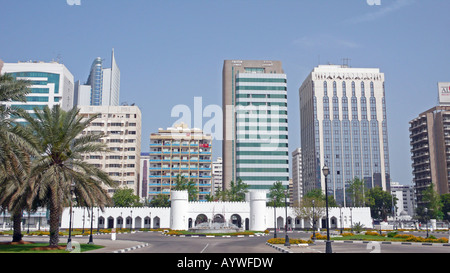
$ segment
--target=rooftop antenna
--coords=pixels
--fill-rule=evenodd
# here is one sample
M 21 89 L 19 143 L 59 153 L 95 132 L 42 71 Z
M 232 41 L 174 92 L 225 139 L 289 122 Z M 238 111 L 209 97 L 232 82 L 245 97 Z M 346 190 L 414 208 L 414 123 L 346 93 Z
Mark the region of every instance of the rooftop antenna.
M 347 58 L 343 58 L 342 61 L 343 62 L 342 65 L 344 67 L 351 67 L 349 65 L 349 61 L 352 59 Z
M 63 55 L 59 54 L 58 53 L 56 61 L 58 64 L 62 64 L 62 56 Z

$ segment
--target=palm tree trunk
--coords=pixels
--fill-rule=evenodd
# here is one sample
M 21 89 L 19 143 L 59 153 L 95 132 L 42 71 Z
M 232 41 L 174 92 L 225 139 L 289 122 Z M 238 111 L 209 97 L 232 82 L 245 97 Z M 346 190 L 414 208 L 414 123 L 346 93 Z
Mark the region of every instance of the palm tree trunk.
M 57 247 L 59 243 L 59 229 L 61 213 L 58 204 L 55 204 L 54 200 L 52 198 L 49 210 L 50 212 L 50 224 L 49 222 L 50 228 L 50 237 L 49 246 L 52 247 Z
M 13 237 L 12 242 L 20 242 L 22 239 L 21 223 L 22 221 L 22 211 L 17 211 L 19 212 L 14 212 L 12 216 L 13 220 Z

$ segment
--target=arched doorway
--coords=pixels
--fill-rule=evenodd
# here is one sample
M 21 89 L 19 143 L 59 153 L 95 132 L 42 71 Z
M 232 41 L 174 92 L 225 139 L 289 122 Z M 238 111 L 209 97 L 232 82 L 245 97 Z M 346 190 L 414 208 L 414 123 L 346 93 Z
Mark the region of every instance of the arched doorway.
M 234 214 L 230 217 L 231 223 L 232 224 L 240 228 L 242 227 L 242 221 L 241 216 L 237 214 Z
M 225 217 L 221 214 L 216 214 L 215 216 L 214 214 L 213 223 L 225 223 Z
M 153 218 L 153 228 L 160 228 L 160 218 L 157 216 Z
M 280 216 L 280 217 L 277 218 L 277 227 L 275 228 L 279 229 L 283 229 L 284 227 L 284 218 Z
M 142 227 L 142 221 L 141 216 L 140 218 L 139 216 L 135 218 L 135 224 L 134 228 L 137 229 L 141 229 Z
M 107 228 L 110 229 L 114 228 L 114 218 L 110 216 L 109 218 L 108 216 Z
M 199 214 L 196 218 L 195 222 L 195 226 L 199 225 L 199 224 L 208 222 L 208 217 L 204 214 Z
M 151 221 L 150 216 L 149 218 L 148 216 L 144 218 L 144 228 L 146 228 L 150 229 L 151 227 Z
M 98 218 L 98 228 L 100 229 L 104 229 L 105 227 L 105 218 L 101 216 L 101 217 Z

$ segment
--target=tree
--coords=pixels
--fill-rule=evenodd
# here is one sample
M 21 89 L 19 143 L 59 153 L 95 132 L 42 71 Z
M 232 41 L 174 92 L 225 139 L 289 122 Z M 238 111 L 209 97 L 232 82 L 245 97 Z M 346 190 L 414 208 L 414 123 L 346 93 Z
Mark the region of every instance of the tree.
M 268 196 L 269 200 L 269 204 L 271 204 L 275 206 L 276 207 L 282 207 L 286 204 L 284 204 L 285 194 L 286 187 L 282 185 L 282 182 L 280 181 L 276 181 L 278 182 L 275 182 L 271 188 L 270 188 Z
M 123 188 L 121 189 L 117 189 L 114 193 L 112 199 L 113 202 L 115 207 L 142 207 L 143 205 L 140 201 L 139 197 L 138 196 L 134 194 L 134 190 L 132 189 Z
M 307 197 L 317 200 L 321 200 L 325 202 L 326 197 L 326 196 L 321 189 L 313 189 L 306 194 L 306 198 Z M 328 195 L 328 206 L 331 207 L 338 207 L 337 203 L 332 195 Z M 327 203 L 323 203 L 325 204 Z
M 79 110 L 74 108 L 66 112 L 57 105 L 52 108 L 45 107 L 41 110 L 35 109 L 34 117 L 26 112 L 23 116 L 27 123 L 24 127 L 17 125 L 31 136 L 30 142 L 38 153 L 33 159 L 32 167 L 30 175 L 32 178 L 30 188 L 33 194 L 30 202 L 38 201 L 44 203 L 49 211 L 50 232 L 49 247 L 57 247 L 59 240 L 59 227 L 62 210 L 73 203 L 73 195 L 78 203 L 89 207 L 98 206 L 103 210 L 104 206 L 112 204 L 111 200 L 103 186 L 115 187 L 116 185 L 106 172 L 93 165 L 83 161 L 84 156 L 94 153 L 108 152 L 106 145 L 100 141 L 105 136 L 101 134 L 81 134 L 96 117 L 84 118 L 79 115 Z
M 14 118 L 19 116 L 23 111 L 16 108 L 12 108 L 8 107 L 4 104 L 0 104 L 0 206 L 9 211 L 12 215 L 14 231 L 13 232 L 13 242 L 18 242 L 22 240 L 21 228 L 22 212 L 26 205 L 25 198 L 17 198 L 17 190 L 22 187 L 27 183 L 30 164 L 30 157 L 33 153 L 33 150 L 17 131 L 15 127 Z M 26 96 L 29 92 L 30 82 L 23 80 L 17 80 L 8 74 L 0 75 L 0 102 L 18 101 L 21 102 L 26 102 Z
M 422 200 L 424 201 L 425 205 L 425 206 L 428 210 L 427 215 L 423 215 L 428 218 L 435 219 L 443 219 L 444 216 L 441 210 L 442 208 L 441 196 L 434 190 L 434 186 L 432 182 L 429 187 L 423 191 Z
M 305 219 L 309 221 L 311 226 L 313 226 L 313 223 L 326 215 L 326 206 L 325 197 L 319 196 L 317 191 L 315 191 L 308 195 L 308 194 L 302 199 L 300 203 L 294 204 L 293 209 L 296 217 Z
M 169 196 L 166 194 L 159 194 L 153 198 L 150 202 L 150 206 L 153 207 L 170 207 L 170 205 Z
M 245 193 L 249 192 L 248 191 L 248 184 L 245 183 L 239 178 L 237 182 L 231 181 L 230 185 L 231 185 L 229 190 L 227 190 L 228 200 L 229 201 L 240 202 L 245 201 Z
M 196 201 L 198 198 L 198 189 L 194 181 L 190 180 L 189 182 L 183 175 L 178 174 L 176 178 L 176 183 L 173 187 L 173 190 L 179 191 L 183 191 L 184 190 L 188 191 L 189 200 L 192 201 Z
M 356 177 L 351 181 L 350 181 L 348 189 L 347 189 L 351 199 L 354 207 L 360 207 L 364 206 L 365 201 L 364 194 L 364 180 L 362 180 L 357 177 Z
M 441 197 L 442 208 L 441 210 L 443 214 L 445 220 L 450 221 L 450 215 L 447 214 L 450 213 L 450 193 L 446 193 L 448 194 L 442 194 Z
M 367 203 L 366 204 L 370 207 L 371 213 L 372 218 L 386 220 L 388 215 L 392 210 L 392 195 L 384 190 L 380 187 L 374 187 L 376 188 L 369 189 L 366 194 L 366 199 Z

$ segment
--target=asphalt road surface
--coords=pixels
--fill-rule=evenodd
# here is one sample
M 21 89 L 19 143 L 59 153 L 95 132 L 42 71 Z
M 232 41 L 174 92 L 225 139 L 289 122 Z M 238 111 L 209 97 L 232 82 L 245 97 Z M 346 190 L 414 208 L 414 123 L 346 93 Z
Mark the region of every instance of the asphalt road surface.
M 118 239 L 123 240 L 129 240 L 149 243 L 148 247 L 137 249 L 129 252 L 132 253 L 200 253 L 206 254 L 211 253 L 281 253 L 285 250 L 291 253 L 325 253 L 325 243 L 322 241 L 317 241 L 314 245 L 304 246 L 292 246 L 289 248 L 282 246 L 275 248 L 266 245 L 267 240 L 273 237 L 273 233 L 266 236 L 244 237 L 180 237 L 164 236 L 158 232 L 138 232 L 131 234 L 122 234 L 118 235 Z M 360 242 L 336 241 L 332 243 L 333 253 L 450 253 L 450 246 L 446 246 L 441 244 L 427 244 L 413 243 L 409 244 L 378 242 Z M 296 238 L 309 239 L 311 235 L 310 233 L 288 233 L 289 238 Z M 432 234 L 438 238 L 447 236 L 447 234 L 439 234 Z M 284 233 L 278 231 L 277 236 L 284 239 Z M 414 235 L 421 236 L 425 235 L 415 233 Z

